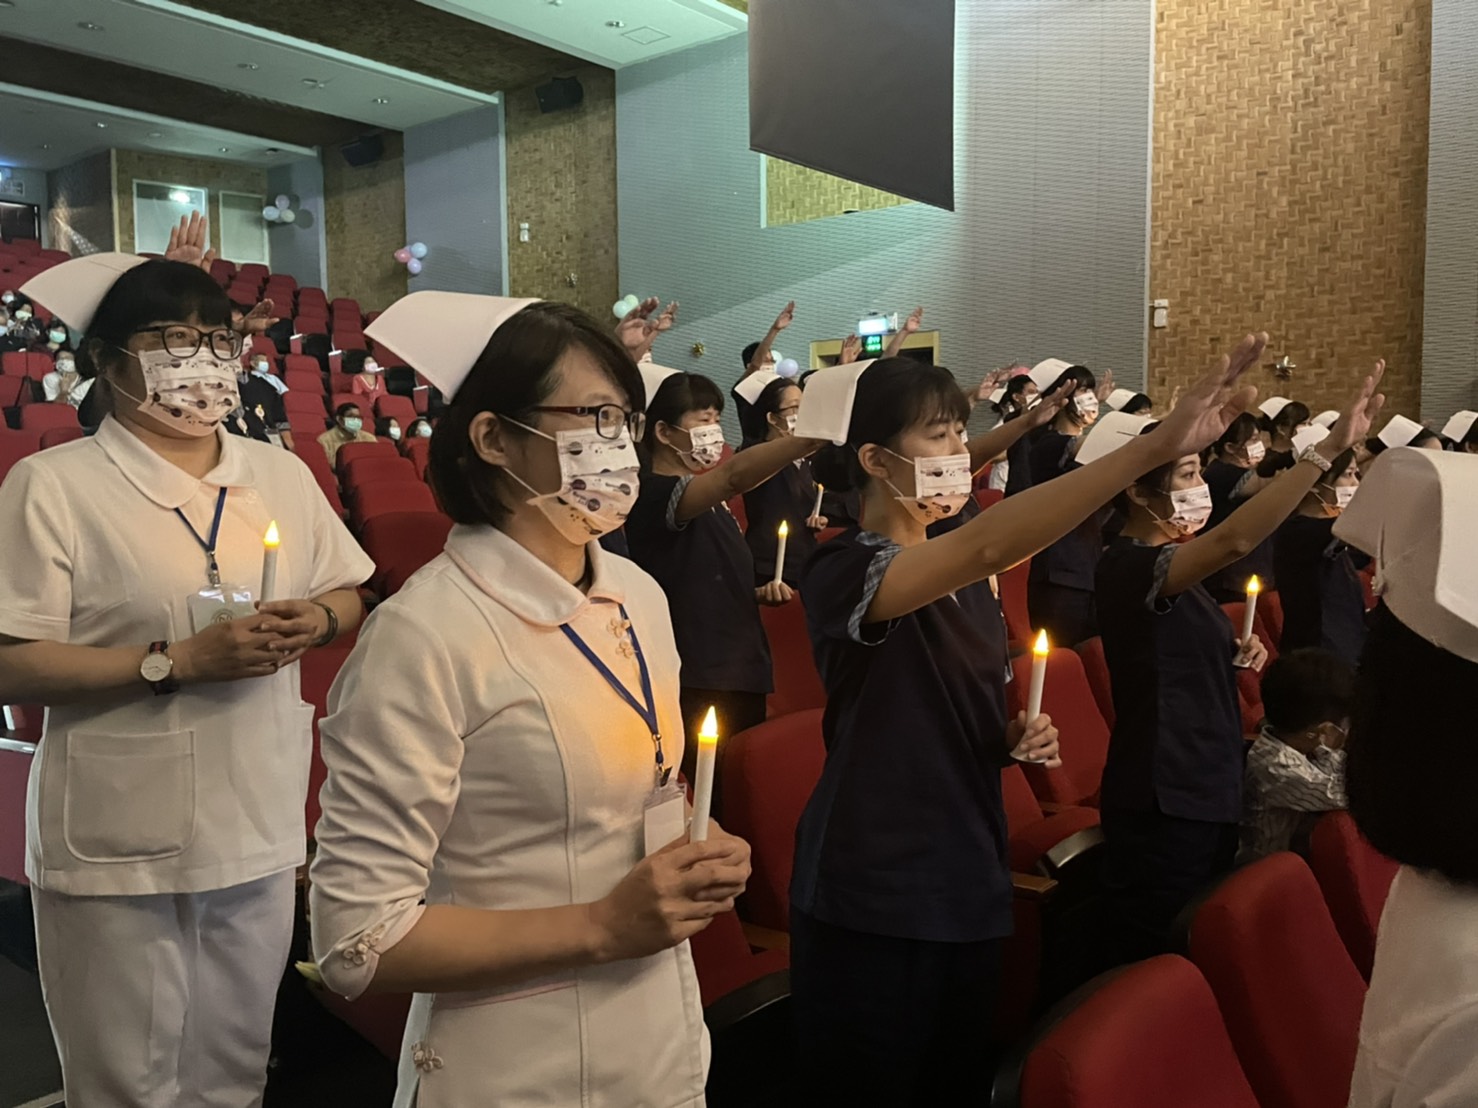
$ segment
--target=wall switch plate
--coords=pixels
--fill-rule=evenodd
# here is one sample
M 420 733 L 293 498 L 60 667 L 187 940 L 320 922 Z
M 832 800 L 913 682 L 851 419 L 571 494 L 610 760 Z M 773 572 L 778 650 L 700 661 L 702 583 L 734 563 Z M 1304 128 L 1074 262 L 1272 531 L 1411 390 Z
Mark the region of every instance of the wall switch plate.
M 1165 299 L 1152 300 L 1152 326 L 1157 329 L 1168 327 L 1168 311 L 1169 301 Z
M 518 227 L 519 241 L 522 243 L 528 243 L 530 240 L 530 224 L 527 222 L 521 222 Z

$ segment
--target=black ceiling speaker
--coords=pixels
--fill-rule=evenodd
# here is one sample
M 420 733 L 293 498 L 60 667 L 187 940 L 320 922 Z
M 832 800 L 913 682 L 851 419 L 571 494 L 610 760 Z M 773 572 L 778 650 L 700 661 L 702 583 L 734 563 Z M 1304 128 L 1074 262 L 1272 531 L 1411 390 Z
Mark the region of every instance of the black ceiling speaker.
M 360 167 L 376 163 L 383 156 L 384 146 L 382 135 L 367 135 L 342 146 L 341 151 L 346 162 L 352 167 Z
M 583 88 L 576 77 L 556 77 L 546 84 L 535 89 L 535 93 L 541 112 L 546 113 L 577 107 L 583 100 Z

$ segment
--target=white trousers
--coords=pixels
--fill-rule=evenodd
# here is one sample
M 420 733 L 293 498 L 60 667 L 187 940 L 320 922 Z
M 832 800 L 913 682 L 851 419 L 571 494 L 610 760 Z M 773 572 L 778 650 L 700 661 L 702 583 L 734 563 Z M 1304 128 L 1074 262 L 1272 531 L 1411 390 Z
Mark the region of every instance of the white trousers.
M 262 1103 L 275 998 L 291 945 L 295 872 L 289 870 L 244 884 L 207 893 L 109 897 L 64 895 L 33 888 L 40 980 L 61 1064 L 67 1102 L 86 1108 L 254 1108 Z

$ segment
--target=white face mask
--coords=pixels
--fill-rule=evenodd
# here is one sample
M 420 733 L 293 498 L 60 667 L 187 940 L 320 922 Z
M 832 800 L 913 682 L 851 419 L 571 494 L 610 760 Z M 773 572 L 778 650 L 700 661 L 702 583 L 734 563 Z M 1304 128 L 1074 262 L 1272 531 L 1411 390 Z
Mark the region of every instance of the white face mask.
M 14 293 L 10 292 L 7 292 L 0 296 L 0 302 L 9 305 L 14 301 L 15 297 Z
M 581 546 L 624 525 L 639 492 L 639 461 L 629 433 L 624 430 L 618 439 L 605 439 L 592 429 L 558 431 L 554 436 L 510 419 L 511 423 L 555 443 L 561 470 L 561 489 L 551 494 L 541 494 L 511 470 L 504 471 L 533 495 L 527 502 L 538 508 L 567 541 Z
M 432 427 L 428 424 L 423 423 L 418 426 L 417 433 L 417 437 L 429 438 L 432 434 Z
M 1169 493 L 1173 510 L 1169 520 L 1157 520 L 1177 537 L 1185 537 L 1199 532 L 1208 521 L 1213 509 L 1211 490 L 1207 484 L 1203 483 L 1190 489 L 1174 490 Z
M 402 430 L 397 426 L 388 428 L 387 431 L 388 437 L 395 441 L 399 441 L 402 436 Z
M 1335 486 L 1336 504 L 1342 512 L 1348 506 L 1358 490 L 1358 485 L 1352 485 L 1350 486 Z
M 64 376 L 75 372 L 75 365 L 73 361 L 69 359 L 58 359 L 55 364 L 56 371 Z
M 266 376 L 269 371 L 269 363 L 265 360 L 260 360 L 253 363 L 253 371 L 259 375 Z
M 798 421 L 798 415 L 795 413 L 789 413 L 780 417 L 780 429 L 789 434 L 793 434 Z
M 699 472 L 712 468 L 721 460 L 725 440 L 722 427 L 718 423 L 700 425 L 689 430 L 675 427 L 689 436 L 691 451 L 677 451 L 689 469 Z
M 1085 389 L 1074 396 L 1073 403 L 1081 422 L 1092 425 L 1096 420 L 1099 413 L 1099 402 L 1095 393 Z
M 138 404 L 137 411 L 190 436 L 203 437 L 213 433 L 218 425 L 240 405 L 237 371 L 239 363 L 223 362 L 204 351 L 185 359 L 178 358 L 162 349 L 130 355 L 138 360 L 142 368 L 146 395 L 143 399 L 131 396 L 115 384 L 113 389 Z
M 971 494 L 972 482 L 970 457 L 969 453 L 934 457 L 919 457 L 911 460 L 884 448 L 895 457 L 914 466 L 915 496 L 906 496 L 891 482 L 887 482 L 898 500 L 915 520 L 926 525 L 954 516 L 961 510 Z
M 362 372 L 368 374 L 377 374 L 381 372 L 381 368 L 376 364 L 372 362 L 365 362 L 362 368 Z
M 1245 443 L 1245 454 L 1250 464 L 1255 465 L 1261 462 L 1266 456 L 1267 450 L 1265 445 L 1260 438 L 1254 438 Z

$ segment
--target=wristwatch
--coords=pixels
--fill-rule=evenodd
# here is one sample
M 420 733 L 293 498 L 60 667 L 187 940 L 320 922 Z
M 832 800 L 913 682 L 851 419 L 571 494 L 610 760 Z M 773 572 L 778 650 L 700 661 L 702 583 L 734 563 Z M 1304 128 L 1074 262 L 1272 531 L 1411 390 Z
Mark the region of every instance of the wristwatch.
M 1333 463 L 1317 451 L 1316 445 L 1309 445 L 1299 455 L 1297 461 L 1302 462 L 1307 461 L 1318 467 L 1322 472 L 1327 473 L 1333 469 Z
M 174 661 L 167 653 L 170 644 L 166 641 L 157 641 L 150 645 L 149 650 L 140 666 L 141 677 L 152 687 L 155 695 L 167 695 L 178 691 L 180 687 L 179 682 L 172 676 Z

